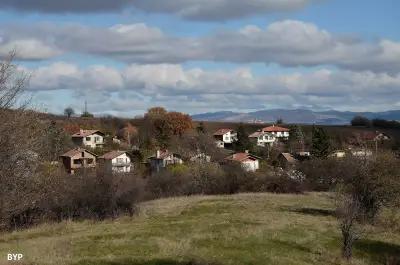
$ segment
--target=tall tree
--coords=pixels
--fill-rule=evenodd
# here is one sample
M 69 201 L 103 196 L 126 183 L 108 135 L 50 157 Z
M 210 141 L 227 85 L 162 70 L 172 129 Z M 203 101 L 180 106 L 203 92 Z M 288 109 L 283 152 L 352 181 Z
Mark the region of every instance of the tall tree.
M 318 127 L 314 126 L 313 128 L 312 137 L 312 155 L 317 158 L 327 158 L 329 154 L 331 146 L 329 137 L 326 132 L 322 127 Z
M 240 124 L 237 130 L 237 136 L 238 140 L 234 143 L 234 149 L 237 151 L 241 151 L 241 152 L 252 149 L 252 144 L 249 138 L 249 136 L 243 124 Z
M 290 130 L 289 139 L 289 147 L 291 152 L 295 152 L 304 151 L 305 140 L 303 139 L 305 138 L 304 135 L 302 128 L 298 125 L 293 125 L 295 126 L 291 126 Z

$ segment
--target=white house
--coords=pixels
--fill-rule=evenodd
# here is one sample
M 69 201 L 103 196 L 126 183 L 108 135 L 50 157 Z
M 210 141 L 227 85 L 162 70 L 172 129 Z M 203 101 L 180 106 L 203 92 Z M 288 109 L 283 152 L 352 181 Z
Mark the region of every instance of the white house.
M 258 170 L 259 168 L 259 157 L 252 155 L 247 152 L 243 153 L 236 153 L 224 159 L 228 161 L 239 162 L 244 170 L 249 172 L 253 172 Z
M 263 132 L 270 133 L 277 138 L 284 139 L 288 139 L 289 137 L 289 132 L 290 130 L 286 128 L 273 125 L 272 126 L 266 127 L 261 130 Z
M 105 172 L 112 173 L 128 173 L 132 171 L 133 169 L 130 156 L 124 151 L 112 151 L 105 154 L 98 159 L 100 165 L 104 167 Z
M 179 154 L 172 153 L 167 150 L 157 150 L 156 154 L 153 156 L 148 158 L 150 165 L 151 169 L 157 172 L 158 172 L 163 168 L 167 167 L 169 165 L 179 164 L 183 164 L 183 160 Z
M 82 128 L 79 132 L 72 135 L 72 139 L 75 144 L 79 146 L 94 148 L 102 148 L 104 144 L 104 136 L 105 136 L 101 131 L 97 130 L 82 130 Z
M 231 129 L 220 129 L 213 134 L 213 135 L 216 140 L 216 144 L 217 146 L 222 148 L 227 144 L 231 144 L 237 141 L 238 140 L 237 136 L 237 132 Z
M 272 134 L 267 132 L 257 131 L 250 135 L 249 134 L 249 138 L 253 141 L 256 142 L 258 146 L 260 146 L 264 147 L 267 145 L 272 146 L 275 141 L 276 141 L 276 137 Z

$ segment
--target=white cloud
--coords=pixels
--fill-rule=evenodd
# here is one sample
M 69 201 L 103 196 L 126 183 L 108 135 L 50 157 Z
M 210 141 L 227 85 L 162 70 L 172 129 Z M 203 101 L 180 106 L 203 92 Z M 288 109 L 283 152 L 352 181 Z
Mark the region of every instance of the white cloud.
M 62 53 L 59 49 L 46 44 L 39 40 L 33 39 L 22 39 L 10 41 L 6 41 L 0 38 L 0 58 L 4 58 L 8 56 L 11 51 L 17 51 L 16 57 L 23 60 L 41 60 L 51 58 L 59 55 Z
M 209 71 L 197 68 L 193 69 L 185 69 L 178 65 L 132 65 L 120 70 L 108 67 L 95 65 L 85 68 L 80 68 L 72 64 L 62 63 L 56 63 L 51 65 L 40 67 L 34 70 L 30 90 L 38 92 L 52 90 L 71 91 L 73 98 L 68 101 L 82 102 L 87 98 L 100 113 L 116 111 L 120 113 L 132 111 L 132 108 L 146 108 L 156 105 L 162 105 L 166 107 L 183 111 L 198 112 L 210 110 L 233 109 L 255 109 L 276 107 L 291 108 L 298 106 L 323 106 L 327 108 L 354 110 L 383 110 L 398 107 L 400 95 L 400 74 L 392 75 L 367 71 L 358 72 L 350 71 L 336 71 L 324 69 L 308 73 L 294 73 L 275 75 L 254 75 L 249 69 L 241 68 L 230 71 Z
M 164 33 L 160 29 L 141 24 L 118 25 L 108 28 L 91 27 L 79 25 L 66 25 L 58 27 L 48 24 L 33 25 L 30 29 L 17 26 L 9 27 L 3 35 L 3 43 L 8 46 L 6 38 L 10 43 L 28 38 L 47 47 L 68 52 L 77 52 L 111 58 L 129 63 L 150 64 L 181 63 L 191 61 L 207 61 L 241 63 L 274 63 L 289 67 L 306 66 L 332 65 L 344 69 L 367 71 L 395 73 L 400 72 L 400 43 L 385 39 L 372 42 L 341 37 L 319 28 L 314 24 L 298 21 L 287 20 L 271 23 L 266 29 L 250 25 L 236 31 L 224 31 L 201 37 L 180 37 L 170 36 Z M 52 50 L 47 49 L 31 48 L 29 54 L 36 58 L 49 58 Z

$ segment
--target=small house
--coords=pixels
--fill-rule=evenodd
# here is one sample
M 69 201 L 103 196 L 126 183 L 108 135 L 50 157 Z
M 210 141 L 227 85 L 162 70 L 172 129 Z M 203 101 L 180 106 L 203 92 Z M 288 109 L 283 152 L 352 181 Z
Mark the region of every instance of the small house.
M 242 167 L 245 171 L 252 172 L 257 171 L 259 168 L 259 162 L 260 158 L 247 152 L 243 153 L 236 153 L 231 155 L 224 159 L 227 161 L 231 161 L 240 163 Z
M 274 137 L 287 140 L 289 138 L 289 134 L 290 130 L 287 128 L 282 127 L 273 125 L 272 126 L 266 127 L 261 130 L 263 132 L 269 133 L 273 135 Z
M 183 164 L 183 162 L 182 157 L 178 154 L 173 153 L 168 151 L 169 150 L 157 150 L 156 154 L 148 158 L 149 163 L 151 168 L 153 171 L 158 172 L 162 169 L 167 167 L 168 165 Z
M 96 161 L 97 155 L 85 149 L 81 148 L 76 148 L 71 150 L 60 156 L 60 158 L 62 161 L 64 167 L 67 171 L 68 173 L 73 174 L 77 170 L 82 169 L 95 168 L 96 166 Z
M 226 146 L 224 145 L 229 145 L 237 141 L 238 140 L 237 136 L 237 132 L 231 129 L 220 129 L 213 134 L 213 135 L 216 141 L 216 145 L 222 148 Z
M 72 135 L 72 140 L 76 145 L 84 147 L 95 148 L 102 148 L 104 144 L 104 136 L 105 136 L 101 131 L 97 130 L 82 130 L 82 128 L 79 132 Z
M 279 166 L 283 168 L 287 168 L 295 165 L 298 161 L 292 154 L 288 153 L 281 153 L 277 158 Z
M 123 151 L 112 151 L 107 153 L 102 156 L 100 156 L 98 160 L 100 165 L 103 167 L 105 172 L 110 173 L 130 173 L 133 167 L 131 161 L 131 159 L 127 152 Z
M 249 136 L 250 140 L 256 143 L 258 147 L 259 146 L 264 147 L 268 145 L 271 146 L 275 143 L 276 139 L 276 137 L 272 134 L 268 132 L 258 131 L 250 135 Z

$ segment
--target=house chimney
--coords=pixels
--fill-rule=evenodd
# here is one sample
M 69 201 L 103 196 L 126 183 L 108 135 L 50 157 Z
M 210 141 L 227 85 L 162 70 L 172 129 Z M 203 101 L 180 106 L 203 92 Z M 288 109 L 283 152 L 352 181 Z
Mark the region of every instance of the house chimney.
M 249 154 L 249 150 L 245 150 L 245 153 L 248 154 Z

